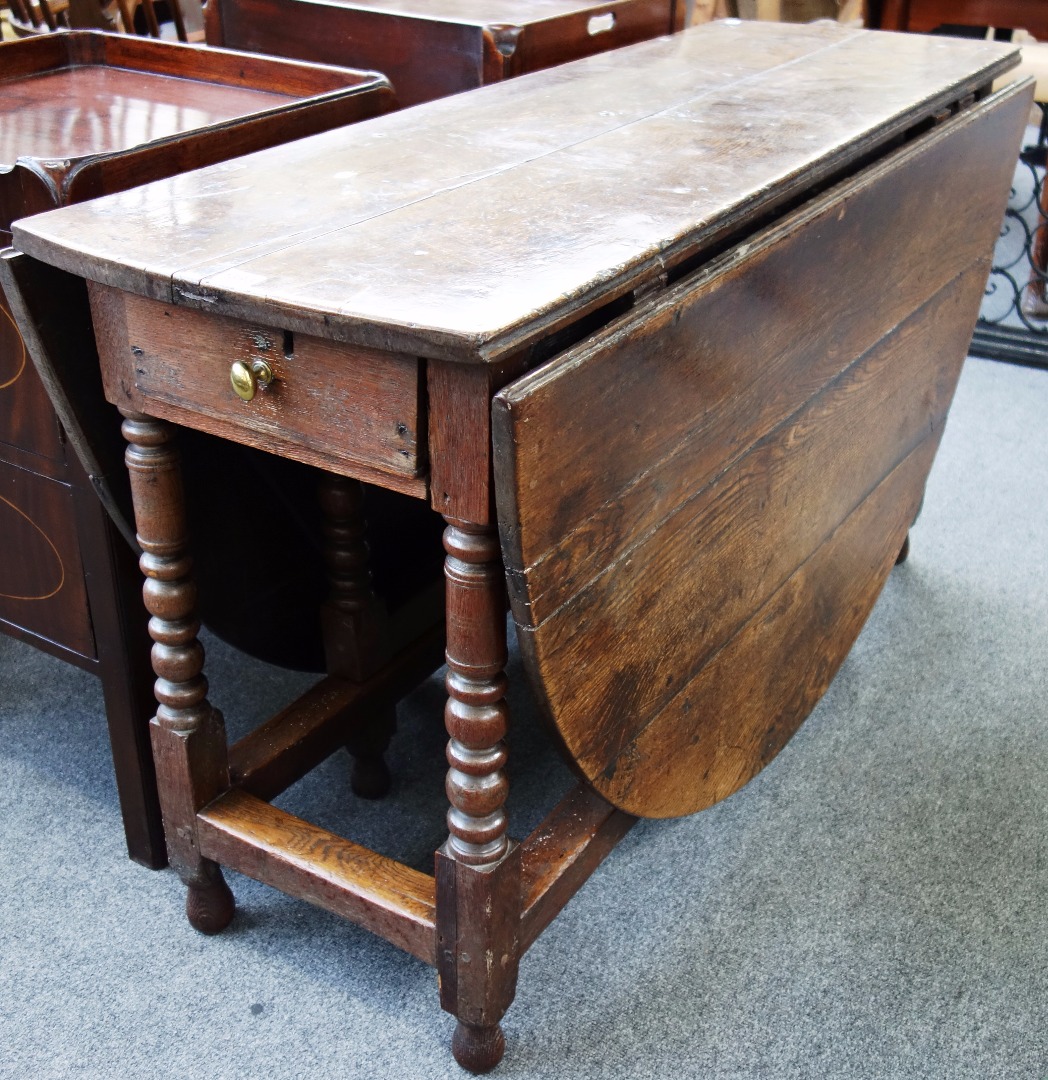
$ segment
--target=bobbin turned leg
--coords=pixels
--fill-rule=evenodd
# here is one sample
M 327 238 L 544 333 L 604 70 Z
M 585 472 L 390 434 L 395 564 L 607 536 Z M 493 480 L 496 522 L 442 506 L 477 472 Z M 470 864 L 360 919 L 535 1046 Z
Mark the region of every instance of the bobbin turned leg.
M 358 481 L 325 473 L 320 484 L 320 501 L 324 519 L 324 549 L 331 591 L 322 616 L 327 668 L 329 673 L 361 683 L 377 673 L 390 658 L 386 607 L 372 589 L 369 548 L 367 543 L 363 485 Z M 380 798 L 389 792 L 391 778 L 383 756 L 395 730 L 395 707 L 391 705 L 379 708 L 345 745 L 354 760 L 351 783 L 354 793 L 363 798 Z
M 436 855 L 438 952 L 441 1004 L 459 1020 L 451 1047 L 458 1063 L 473 1073 L 487 1072 L 501 1060 L 506 1044 L 499 1023 L 515 994 L 519 954 L 520 889 L 520 848 L 506 836 L 505 802 L 509 786 L 505 774 L 507 722 L 504 575 L 495 528 L 451 521 L 445 532 L 447 599 L 447 701 L 445 717 L 449 737 L 447 791 L 451 805 L 448 815 L 449 839 Z
M 125 456 L 131 482 L 144 582 L 143 595 L 148 612 L 158 711 L 150 725 L 160 800 L 170 861 L 188 888 L 186 910 L 190 923 L 203 933 L 217 933 L 231 922 L 235 902 L 217 864 L 200 856 L 196 828 L 196 812 L 228 788 L 228 766 L 223 719 L 207 700 L 207 682 L 202 672 L 204 652 L 197 638 L 196 595 L 187 548 L 184 503 L 178 453 L 172 444 L 173 429 L 166 423 L 141 414 L 124 412 L 123 434 L 129 444 Z

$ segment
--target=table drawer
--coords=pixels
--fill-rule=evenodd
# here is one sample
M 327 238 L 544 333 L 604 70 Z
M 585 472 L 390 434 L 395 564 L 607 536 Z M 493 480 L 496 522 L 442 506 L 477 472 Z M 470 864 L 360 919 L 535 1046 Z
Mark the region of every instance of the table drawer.
M 384 353 L 157 302 L 100 285 L 90 285 L 91 304 L 107 396 L 113 403 L 337 472 L 421 496 L 426 490 L 419 447 L 425 445 L 419 359 L 405 355 Z M 265 360 L 274 379 L 248 402 L 236 396 L 230 382 L 231 366 L 238 361 L 246 365 Z
M 84 657 L 95 658 L 95 645 L 80 554 L 73 497 L 70 486 L 0 461 L 0 544 L 5 556 L 0 562 L 0 619 L 33 635 L 47 639 Z

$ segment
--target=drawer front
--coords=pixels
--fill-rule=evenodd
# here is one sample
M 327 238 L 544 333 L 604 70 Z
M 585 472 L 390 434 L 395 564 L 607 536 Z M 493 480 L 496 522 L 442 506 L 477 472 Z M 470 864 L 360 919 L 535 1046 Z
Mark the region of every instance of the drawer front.
M 63 452 L 58 423 L 45 390 L 28 355 L 3 293 L 0 287 L 0 443 L 51 462 L 63 462 Z
M 90 285 L 91 305 L 108 400 L 117 404 L 326 469 L 420 496 L 426 492 L 419 446 L 424 446 L 419 359 L 346 345 L 160 303 L 98 285 Z M 231 388 L 230 371 L 235 361 L 249 366 L 260 359 L 270 366 L 274 380 L 250 401 L 242 401 Z
M 73 496 L 69 486 L 0 461 L 0 549 L 5 553 L 0 562 L 0 619 L 91 659 L 96 655 L 78 541 Z

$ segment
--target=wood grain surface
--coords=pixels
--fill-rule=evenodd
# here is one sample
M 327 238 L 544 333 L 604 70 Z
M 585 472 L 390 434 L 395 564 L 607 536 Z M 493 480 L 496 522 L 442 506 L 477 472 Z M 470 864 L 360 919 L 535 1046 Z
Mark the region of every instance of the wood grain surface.
M 521 477 L 547 474 L 566 434 L 578 458 L 601 461 L 600 471 L 562 470 L 542 517 L 531 521 L 526 539 L 516 531 L 517 511 L 502 502 L 502 540 L 511 565 L 531 568 L 545 560 L 556 561 L 559 573 L 528 582 L 526 600 L 511 583 L 511 600 L 529 605 L 532 619 L 540 621 L 566 601 L 560 583 L 590 579 L 699 485 L 707 482 L 744 449 L 740 429 L 763 436 L 952 279 L 960 268 L 986 255 L 997 233 L 1010 152 L 1025 106 L 1023 97 L 1010 95 L 960 118 L 867 171 L 860 179 L 816 201 L 711 263 L 694 282 L 695 298 L 682 306 L 679 289 L 659 300 L 653 308 L 610 325 L 602 335 L 502 392 L 496 406 L 527 424 L 528 441 L 513 450 Z M 673 395 L 664 391 L 667 333 L 680 345 L 673 355 Z M 650 479 L 647 499 L 629 499 L 628 492 L 641 476 Z M 588 410 L 617 412 L 614 425 L 588 422 Z M 883 267 L 887 280 L 873 287 L 867 280 L 870 266 Z M 926 175 L 936 175 L 936 198 L 929 198 Z M 562 389 L 569 367 L 572 396 Z M 970 168 L 985 182 L 972 184 Z
M 865 620 L 913 520 L 969 339 L 1013 168 L 1011 154 L 1027 108 L 1025 94 L 993 101 L 940 128 L 725 256 L 582 349 L 569 353 L 503 391 L 495 400 L 496 484 L 507 568 L 525 663 L 571 761 L 606 799 L 631 814 L 661 817 L 697 811 L 736 790 L 774 756 L 821 696 Z
M 435 879 L 355 844 L 233 788 L 201 812 L 198 819 L 201 848 L 207 856 L 246 875 L 272 885 L 370 929 L 431 965 L 435 963 Z
M 261 318 L 277 304 L 295 330 L 431 357 L 488 362 L 546 335 L 598 298 L 604 302 L 650 281 L 707 246 L 712 236 L 743 227 L 867 153 L 884 147 L 920 120 L 984 86 L 1018 59 L 1006 46 L 845 30 L 834 25 L 786 26 L 721 22 L 492 86 L 270 151 L 19 225 L 14 243 L 36 257 L 128 291 L 216 313 Z

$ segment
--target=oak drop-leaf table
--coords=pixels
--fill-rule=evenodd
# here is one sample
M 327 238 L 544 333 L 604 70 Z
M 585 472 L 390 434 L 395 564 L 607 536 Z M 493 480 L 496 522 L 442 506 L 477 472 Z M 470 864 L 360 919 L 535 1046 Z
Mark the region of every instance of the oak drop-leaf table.
M 519 959 L 637 817 L 690 814 L 734 792 L 774 757 L 829 685 L 899 554 L 919 506 L 979 304 L 1032 91 L 1027 83 L 989 90 L 1018 57 L 1008 46 L 855 31 L 724 21 L 317 137 L 18 225 L 6 278 L 45 264 L 87 279 L 106 392 L 123 413 L 158 679 L 154 747 L 172 861 L 189 887 L 188 916 L 200 930 L 219 931 L 234 913 L 220 867 L 227 865 L 362 924 L 438 968 L 441 1004 L 459 1019 L 452 1049 L 466 1068 L 484 1072 L 504 1053 L 500 1021 L 514 994 Z M 333 675 L 309 696 L 230 749 L 206 695 L 175 443 L 177 425 L 195 427 L 322 467 L 343 478 L 329 509 L 337 586 Z M 268 801 L 439 661 L 442 634 L 400 644 L 390 663 L 368 664 L 361 648 L 374 634 L 357 482 L 375 483 L 424 500 L 445 519 L 449 835 L 431 877 L 290 816 Z M 527 674 L 580 783 L 521 844 L 507 836 L 506 585 Z

